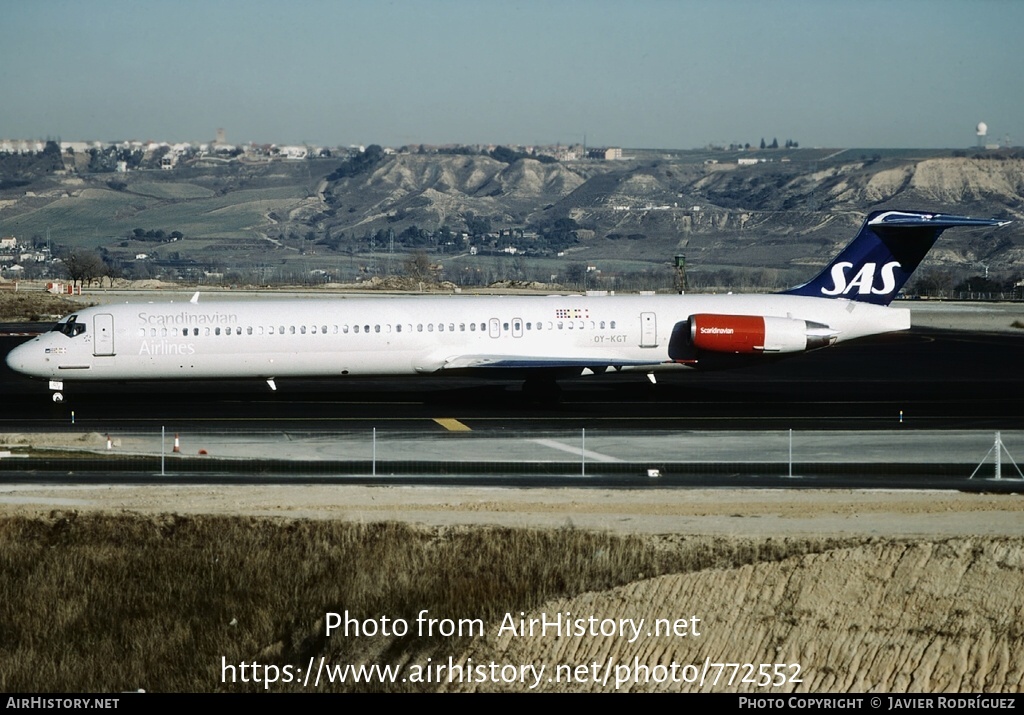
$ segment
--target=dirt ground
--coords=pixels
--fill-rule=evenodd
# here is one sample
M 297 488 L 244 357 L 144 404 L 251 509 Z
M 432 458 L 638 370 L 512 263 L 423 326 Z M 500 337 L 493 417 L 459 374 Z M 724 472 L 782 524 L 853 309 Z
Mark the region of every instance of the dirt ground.
M 936 491 L 791 490 L 722 489 L 648 490 L 397 486 L 133 486 L 129 485 L 65 486 L 8 485 L 0 487 L 0 513 L 46 513 L 53 509 L 128 511 L 141 513 L 236 514 L 291 518 L 336 518 L 365 521 L 396 520 L 435 526 L 483 524 L 533 528 L 583 528 L 647 534 L 707 534 L 749 537 L 818 536 L 912 537 L 999 536 L 1024 537 L 1024 495 L 973 494 Z

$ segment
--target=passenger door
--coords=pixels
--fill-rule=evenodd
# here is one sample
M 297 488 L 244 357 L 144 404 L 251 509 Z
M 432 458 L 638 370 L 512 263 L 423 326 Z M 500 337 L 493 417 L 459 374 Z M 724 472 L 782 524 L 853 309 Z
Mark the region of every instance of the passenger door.
M 113 316 L 110 314 L 96 314 L 94 318 L 93 330 L 94 336 L 93 340 L 94 352 L 94 356 L 111 356 L 115 355 L 114 339 Z

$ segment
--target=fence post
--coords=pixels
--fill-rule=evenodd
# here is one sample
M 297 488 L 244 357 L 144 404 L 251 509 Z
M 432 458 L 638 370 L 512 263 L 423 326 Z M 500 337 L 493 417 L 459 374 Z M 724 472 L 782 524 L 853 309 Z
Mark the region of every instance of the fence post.
M 995 435 L 995 480 L 1001 480 L 1001 453 L 1003 448 L 1001 438 L 1001 432 L 997 431 Z
M 789 468 L 788 475 L 791 479 L 793 475 L 793 431 L 791 427 L 789 430 Z
M 585 468 L 585 428 L 581 428 L 581 476 L 586 477 Z

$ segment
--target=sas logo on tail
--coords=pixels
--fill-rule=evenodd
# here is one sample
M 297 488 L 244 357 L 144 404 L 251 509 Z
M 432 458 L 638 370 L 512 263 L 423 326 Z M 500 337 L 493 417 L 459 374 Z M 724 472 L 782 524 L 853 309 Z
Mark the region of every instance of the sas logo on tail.
M 881 287 L 875 288 L 876 263 L 865 263 L 855 275 L 848 280 L 846 274 L 848 270 L 854 267 L 854 263 L 846 262 L 838 262 L 830 269 L 834 287 L 830 288 L 822 287 L 821 294 L 828 296 L 837 296 L 849 294 L 853 291 L 860 295 L 874 294 L 879 295 L 885 295 L 893 292 L 896 286 L 895 269 L 902 265 L 898 262 L 891 262 L 884 264 L 881 268 Z

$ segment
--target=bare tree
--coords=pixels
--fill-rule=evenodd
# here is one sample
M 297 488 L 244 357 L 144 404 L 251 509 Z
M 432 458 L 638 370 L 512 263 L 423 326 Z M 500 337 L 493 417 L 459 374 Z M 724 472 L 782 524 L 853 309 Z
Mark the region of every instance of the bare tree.
M 75 249 L 66 253 L 62 258 L 67 275 L 72 284 L 81 286 L 90 284 L 98 280 L 105 272 L 105 265 L 100 256 L 95 252 L 82 249 Z
M 414 281 L 421 282 L 425 282 L 433 280 L 434 276 L 429 257 L 425 251 L 419 250 L 410 255 L 404 264 L 404 270 L 407 277 Z

